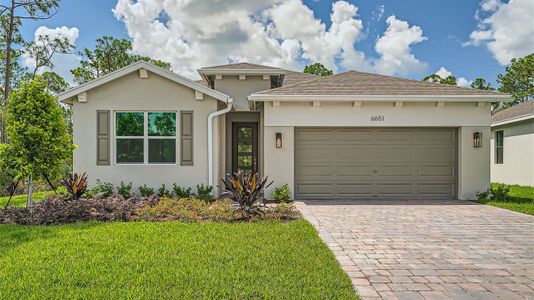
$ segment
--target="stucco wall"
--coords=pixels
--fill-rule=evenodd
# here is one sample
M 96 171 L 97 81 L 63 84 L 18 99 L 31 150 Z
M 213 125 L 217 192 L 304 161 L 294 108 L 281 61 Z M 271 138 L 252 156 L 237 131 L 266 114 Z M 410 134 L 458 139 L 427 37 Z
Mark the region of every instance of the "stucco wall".
M 122 181 L 126 182 L 133 182 L 135 188 L 141 185 L 145 184 L 158 188 L 163 182 L 170 189 L 173 183 L 194 188 L 199 183 L 207 183 L 208 179 L 207 160 L 207 118 L 209 113 L 217 110 L 217 100 L 204 95 L 204 100 L 195 100 L 194 90 L 149 72 L 149 79 L 140 79 L 137 71 L 130 74 L 88 91 L 88 103 L 80 103 L 75 101 L 73 105 L 74 131 L 74 142 L 78 147 L 74 152 L 74 171 L 79 172 L 87 172 L 92 185 L 97 179 L 118 184 Z M 115 164 L 114 138 L 114 111 L 130 111 L 178 111 L 185 110 L 194 111 L 193 118 L 194 137 L 193 138 L 194 162 L 193 166 L 180 166 L 180 157 L 179 136 L 177 147 L 177 165 L 120 165 Z M 111 133 L 111 157 L 112 162 L 110 166 L 96 166 L 96 110 L 112 110 Z M 217 152 L 214 163 L 216 167 L 222 165 L 218 158 L 222 155 Z M 214 131 L 218 133 L 221 122 L 215 122 Z M 177 118 L 177 133 L 180 129 L 178 113 Z M 216 138 L 215 145 L 219 145 L 223 142 Z
M 491 169 L 491 181 L 494 182 L 534 186 L 534 119 L 493 127 L 491 131 L 491 155 L 490 159 Z M 495 132 L 502 130 L 504 134 L 503 164 L 495 164 Z
M 451 127 L 458 127 L 459 145 L 458 154 L 459 158 L 458 175 L 458 199 L 474 199 L 476 192 L 486 189 L 489 185 L 489 138 L 490 110 L 489 106 L 477 107 L 476 103 L 447 103 L 445 107 L 436 107 L 436 103 L 404 103 L 403 107 L 394 107 L 393 103 L 374 103 L 364 102 L 362 107 L 355 108 L 352 103 L 329 103 L 321 102 L 319 107 L 312 107 L 311 101 L 302 103 L 288 103 L 282 102 L 279 107 L 275 107 L 270 103 L 266 103 L 264 107 L 264 163 L 265 175 L 275 182 L 271 188 L 266 191 L 266 195 L 270 196 L 272 188 L 287 183 L 294 193 L 294 128 L 307 126 L 372 127 L 376 126 L 385 127 L 432 127 L 436 126 Z M 474 131 L 482 132 L 484 136 L 483 148 L 474 148 L 472 140 Z M 277 149 L 274 142 L 275 132 L 283 132 L 283 149 Z M 384 122 L 371 121 L 372 116 L 384 116 Z
M 214 86 L 215 90 L 219 91 L 233 98 L 235 107 L 237 111 L 249 111 L 249 103 L 247 97 L 252 93 L 265 90 L 270 89 L 271 85 L 271 80 L 262 80 L 262 76 L 254 75 L 247 75 L 245 80 L 239 80 L 238 75 L 223 75 L 222 79 L 216 80 Z

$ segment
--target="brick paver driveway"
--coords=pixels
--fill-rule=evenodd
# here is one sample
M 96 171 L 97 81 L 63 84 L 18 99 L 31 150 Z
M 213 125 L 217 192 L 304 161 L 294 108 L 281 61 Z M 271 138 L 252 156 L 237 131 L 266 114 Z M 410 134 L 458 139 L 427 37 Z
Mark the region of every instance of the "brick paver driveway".
M 316 226 L 322 239 L 326 242 L 350 277 L 359 295 L 365 299 L 534 299 L 534 217 L 497 208 L 463 201 L 336 201 L 304 201 L 296 204 L 307 219 Z

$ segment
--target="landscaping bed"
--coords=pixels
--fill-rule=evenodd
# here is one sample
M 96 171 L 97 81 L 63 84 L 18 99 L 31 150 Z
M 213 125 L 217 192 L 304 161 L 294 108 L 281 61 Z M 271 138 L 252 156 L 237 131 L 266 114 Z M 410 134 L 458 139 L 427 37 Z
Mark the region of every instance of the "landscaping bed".
M 534 187 L 522 186 L 517 185 L 505 186 L 501 185 L 501 190 L 509 188 L 508 192 L 505 193 L 499 197 L 480 197 L 486 199 L 480 199 L 476 202 L 480 203 L 515 211 L 531 215 L 534 215 Z M 495 191 L 499 191 L 499 184 L 493 183 L 491 190 Z
M 303 219 L 287 223 L 273 222 L 244 223 L 122 222 L 89 222 L 57 226 L 38 226 L 0 225 L 0 290 L 4 299 L 36 299 L 59 298 L 92 299 L 295 299 L 357 299 L 350 281 L 324 243 L 319 239 L 314 228 Z

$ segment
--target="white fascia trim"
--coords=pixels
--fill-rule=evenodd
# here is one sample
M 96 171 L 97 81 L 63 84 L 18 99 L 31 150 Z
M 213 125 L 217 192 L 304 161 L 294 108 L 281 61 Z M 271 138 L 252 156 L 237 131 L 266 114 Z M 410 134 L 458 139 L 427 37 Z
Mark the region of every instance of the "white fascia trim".
M 534 119 L 534 115 L 528 115 L 524 116 L 521 116 L 517 118 L 512 119 L 499 122 L 491 124 L 491 127 L 494 127 L 509 124 L 513 123 L 527 120 L 532 119 Z
M 201 92 L 223 102 L 227 102 L 230 96 L 221 93 L 201 84 L 195 82 L 182 76 L 144 61 L 139 61 L 130 65 L 78 86 L 70 89 L 58 95 L 58 100 L 64 103 L 73 103 L 71 98 L 79 94 L 121 77 L 142 68 L 180 84 Z
M 197 69 L 198 73 L 202 75 L 215 75 L 219 74 L 226 75 L 281 75 L 286 73 L 285 70 L 267 69 L 208 69 L 210 70 Z
M 426 95 L 281 95 L 259 94 L 251 94 L 248 98 L 249 101 L 336 101 L 340 102 L 349 101 L 393 101 L 416 102 L 441 101 L 450 102 L 495 102 L 499 101 L 506 102 L 510 102 L 514 100 L 511 96 L 507 95 Z

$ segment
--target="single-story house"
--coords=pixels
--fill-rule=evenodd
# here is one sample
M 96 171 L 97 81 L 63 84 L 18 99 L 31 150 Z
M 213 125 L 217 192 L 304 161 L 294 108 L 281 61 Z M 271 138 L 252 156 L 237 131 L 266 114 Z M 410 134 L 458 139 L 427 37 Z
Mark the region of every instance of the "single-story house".
M 353 71 L 322 77 L 257 64 L 239 63 L 202 68 L 198 71 L 203 80 L 197 82 L 144 62 L 139 62 L 59 94 L 59 100 L 72 105 L 74 125 L 74 172 L 87 172 L 93 182 L 97 179 L 117 184 L 122 181 L 157 187 L 163 184 L 195 187 L 199 183 L 217 186 L 225 174 L 243 170 L 258 172 L 274 181 L 273 187 L 289 184 L 294 199 L 472 199 L 477 191 L 485 190 L 490 182 L 490 102 L 512 100 L 509 95 L 498 93 Z
M 492 116 L 491 125 L 491 154 L 490 158 L 491 166 L 491 181 L 495 182 L 511 184 L 516 184 L 528 186 L 534 186 L 534 100 L 530 100 L 503 110 L 498 111 Z

